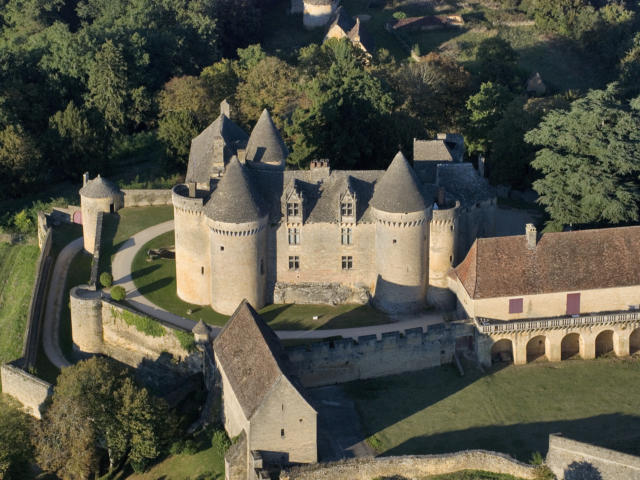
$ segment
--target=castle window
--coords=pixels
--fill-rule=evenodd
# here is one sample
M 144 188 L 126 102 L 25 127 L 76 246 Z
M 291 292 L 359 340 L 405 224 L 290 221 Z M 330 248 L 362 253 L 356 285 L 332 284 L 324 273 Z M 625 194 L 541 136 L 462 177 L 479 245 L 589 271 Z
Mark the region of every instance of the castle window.
M 353 267 L 353 257 L 351 256 L 342 256 L 342 269 L 345 270 L 351 270 Z
M 523 311 L 523 298 L 518 298 L 514 299 L 510 299 L 509 302 L 509 313 L 512 314 L 522 313 Z
M 350 245 L 353 243 L 352 238 L 352 228 L 342 228 L 341 231 L 341 235 L 342 245 Z
M 299 256 L 289 256 L 288 265 L 289 263 L 289 270 L 298 270 L 299 268 Z
M 291 245 L 296 245 L 300 244 L 300 230 L 297 228 L 289 228 L 288 231 L 288 243 Z
M 281 429 L 281 437 L 284 437 L 285 435 L 285 430 L 283 429 Z
M 204 266 L 202 266 L 201 269 L 201 274 L 204 275 Z
M 353 203 L 351 202 L 344 202 L 342 203 L 341 204 L 341 215 L 344 216 L 353 216 Z
M 224 246 L 220 246 L 220 251 L 224 251 Z
M 395 239 L 393 239 L 392 243 L 395 244 L 397 243 L 397 240 Z
M 295 202 L 289 202 L 291 203 L 287 203 L 287 215 L 290 217 L 296 217 L 300 215 L 299 203 Z

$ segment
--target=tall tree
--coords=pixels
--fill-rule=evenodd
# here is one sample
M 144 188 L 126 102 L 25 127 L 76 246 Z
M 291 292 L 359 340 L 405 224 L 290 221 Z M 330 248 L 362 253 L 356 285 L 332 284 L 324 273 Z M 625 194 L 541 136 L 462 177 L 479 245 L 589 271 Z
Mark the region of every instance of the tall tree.
M 502 85 L 489 82 L 481 84 L 479 92 L 469 97 L 466 104 L 469 116 L 469 125 L 465 134 L 469 152 L 472 153 L 482 152 L 486 153 L 489 149 L 489 134 L 496 124 L 503 116 L 506 106 L 511 101 L 512 96 L 507 88 Z
M 517 63 L 518 61 L 518 54 L 511 46 L 509 42 L 499 37 L 491 37 L 484 40 L 478 45 L 476 53 L 476 60 L 478 73 L 478 77 L 481 82 L 489 82 L 498 83 L 513 88 L 519 87 L 523 83 Z
M 7 399 L 5 400 L 0 394 L 0 478 L 7 480 L 16 480 L 27 477 L 29 468 L 28 463 L 33 459 L 33 448 L 30 436 L 31 436 L 32 422 L 30 418 L 15 405 Z
M 19 125 L 9 125 L 0 132 L 0 196 L 19 196 L 24 188 L 32 185 L 42 178 L 42 154 L 34 138 Z

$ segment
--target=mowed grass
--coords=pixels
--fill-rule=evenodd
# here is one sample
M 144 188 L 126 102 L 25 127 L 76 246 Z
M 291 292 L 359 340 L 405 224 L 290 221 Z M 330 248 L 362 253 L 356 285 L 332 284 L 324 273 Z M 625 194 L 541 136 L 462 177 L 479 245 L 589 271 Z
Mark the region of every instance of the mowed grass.
M 224 473 L 224 459 L 216 449 L 212 447 L 192 455 L 183 454 L 171 456 L 156 465 L 146 472 L 141 474 L 134 474 L 128 477 L 128 480 L 155 480 L 159 479 L 168 480 L 193 480 L 197 479 L 206 480 L 223 480 L 225 476 Z
M 171 259 L 160 259 L 148 261 L 146 253 L 151 248 L 168 247 L 174 245 L 174 232 L 171 231 L 157 237 L 143 246 L 134 258 L 132 275 L 135 285 L 142 294 L 158 306 L 176 314 L 195 320 L 201 319 L 207 323 L 220 326 L 226 323 L 228 316 L 216 312 L 209 307 L 193 305 L 180 300 L 177 295 L 175 261 Z M 389 317 L 367 305 L 314 305 L 272 304 L 259 311 L 269 325 L 276 330 L 306 330 L 344 328 L 390 323 Z M 314 320 L 313 316 L 319 316 L 318 320 Z M 190 309 L 192 314 L 186 313 Z
M 485 449 L 507 453 L 523 461 L 529 460 L 533 452 L 547 452 L 549 433 L 560 432 L 570 438 L 637 455 L 640 450 L 640 359 L 636 358 L 615 359 L 577 360 L 555 363 L 536 363 L 518 367 L 494 368 L 484 375 L 471 365 L 466 365 L 464 377 L 460 377 L 454 366 L 448 366 L 400 375 L 349 383 L 344 386 L 355 401 L 370 443 L 382 455 L 423 454 L 441 453 L 470 449 Z
M 31 294 L 35 278 L 37 260 L 39 255 L 39 249 L 37 245 L 16 244 L 0 243 L 0 364 L 19 358 L 22 354 L 23 344 Z

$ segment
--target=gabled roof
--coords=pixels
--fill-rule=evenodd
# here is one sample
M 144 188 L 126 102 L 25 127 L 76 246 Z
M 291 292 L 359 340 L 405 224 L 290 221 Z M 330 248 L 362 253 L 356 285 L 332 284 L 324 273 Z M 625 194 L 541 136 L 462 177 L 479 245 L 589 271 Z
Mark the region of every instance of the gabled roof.
M 328 30 L 329 32 L 333 27 L 337 26 L 346 34 L 353 28 L 355 24 L 355 20 L 348 14 L 346 12 L 342 6 L 339 6 L 336 11 L 333 20 L 330 24 Z
M 405 213 L 421 211 L 427 209 L 423 196 L 420 191 L 419 181 L 413 169 L 405 157 L 402 152 L 398 152 L 382 177 L 375 187 L 374 193 L 370 204 L 375 208 L 382 211 L 393 213 Z
M 640 256 L 640 226 L 635 226 L 542 234 L 534 249 L 528 249 L 525 236 L 478 238 L 462 263 L 451 272 L 452 277 L 458 278 L 472 299 L 519 296 L 558 292 L 577 292 L 585 290 L 634 286 L 640 286 L 640 270 L 637 266 L 637 260 Z
M 96 178 L 87 182 L 79 191 L 80 195 L 89 198 L 109 198 L 120 193 L 119 188 L 107 179 L 103 178 L 98 174 Z
M 217 159 L 213 158 L 214 150 L 214 144 L 217 139 L 222 139 L 225 145 L 232 147 L 233 149 L 244 146 L 248 140 L 247 134 L 224 114 L 220 114 L 215 121 L 211 123 L 208 127 L 192 140 L 186 177 L 186 182 L 199 182 L 204 183 L 208 182 L 215 170 L 214 166 L 217 162 L 219 169 L 223 166 L 224 159 Z
M 264 216 L 263 206 L 263 200 L 254 186 L 243 165 L 238 161 L 237 157 L 233 157 L 228 164 L 224 175 L 217 185 L 205 207 L 205 214 L 212 220 L 229 223 L 243 223 L 256 221 Z
M 304 393 L 297 381 L 293 380 L 289 376 L 286 356 L 276 335 L 247 301 L 243 300 L 213 343 L 214 352 L 236 396 L 246 418 L 250 419 L 269 394 L 270 389 L 285 376 L 304 398 Z
M 423 140 L 414 139 L 413 148 L 414 161 L 436 161 L 451 162 L 455 161 L 452 151 L 443 139 Z
M 449 192 L 459 199 L 463 207 L 472 206 L 479 202 L 495 198 L 496 194 L 494 189 L 485 178 L 481 177 L 471 163 L 449 163 L 438 164 L 436 168 L 435 183 L 443 187 Z
M 247 150 L 246 155 L 247 161 L 264 164 L 284 166 L 285 161 L 289 154 L 289 152 L 278 130 L 275 126 L 267 109 L 264 109 L 252 131 L 247 144 Z
M 348 33 L 348 38 L 353 42 L 359 42 L 366 52 L 372 53 L 375 49 L 375 43 L 373 38 L 364 27 L 363 27 L 359 18 L 357 18 L 355 24 Z

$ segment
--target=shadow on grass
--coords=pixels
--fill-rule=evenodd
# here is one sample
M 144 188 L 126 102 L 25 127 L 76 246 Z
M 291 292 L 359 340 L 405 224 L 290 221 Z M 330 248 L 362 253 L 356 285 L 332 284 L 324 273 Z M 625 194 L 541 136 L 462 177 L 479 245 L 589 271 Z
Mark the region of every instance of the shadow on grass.
M 389 317 L 385 314 L 375 309 L 371 306 L 367 304 L 357 307 L 347 312 L 337 315 L 321 326 L 320 329 L 331 329 L 352 328 L 360 326 L 367 326 L 390 323 Z
M 132 271 L 131 274 L 132 279 L 136 279 L 152 273 L 153 272 L 161 268 L 161 266 L 156 264 L 154 265 L 150 265 L 147 267 L 140 269 Z
M 147 295 L 156 291 L 164 288 L 172 283 L 175 279 L 166 277 L 152 282 L 147 285 L 141 286 L 138 287 L 138 291 L 143 295 Z

